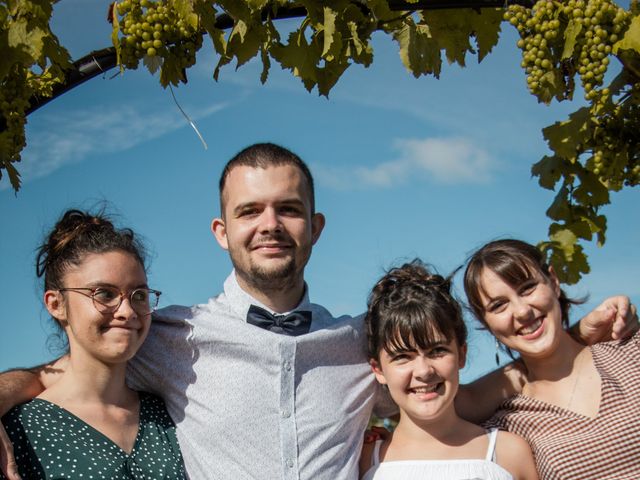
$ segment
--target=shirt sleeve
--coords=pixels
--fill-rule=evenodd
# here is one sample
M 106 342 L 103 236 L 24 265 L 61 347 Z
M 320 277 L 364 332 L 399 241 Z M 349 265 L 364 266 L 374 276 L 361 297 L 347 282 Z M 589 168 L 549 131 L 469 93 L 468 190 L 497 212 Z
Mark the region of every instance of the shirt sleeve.
M 192 328 L 187 320 L 189 309 L 182 307 L 169 307 L 154 313 L 150 330 L 145 341 L 134 357 L 128 362 L 127 377 L 127 384 L 134 389 L 154 393 L 164 398 L 175 383 L 174 377 L 180 370 L 185 360 L 191 360 L 192 355 L 188 354 L 189 346 L 189 340 Z

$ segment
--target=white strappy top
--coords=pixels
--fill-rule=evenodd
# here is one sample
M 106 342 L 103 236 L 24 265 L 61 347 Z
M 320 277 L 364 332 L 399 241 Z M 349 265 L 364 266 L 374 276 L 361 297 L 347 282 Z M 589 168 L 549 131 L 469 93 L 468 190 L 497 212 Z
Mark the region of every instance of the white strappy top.
M 373 452 L 371 466 L 364 476 L 362 480 L 422 480 L 426 479 L 459 480 L 513 480 L 513 476 L 502 467 L 495 462 L 495 448 L 498 430 L 494 429 L 488 432 L 489 440 L 489 445 L 485 459 L 419 460 L 385 461 L 380 463 L 379 454 L 382 439 L 376 442 Z

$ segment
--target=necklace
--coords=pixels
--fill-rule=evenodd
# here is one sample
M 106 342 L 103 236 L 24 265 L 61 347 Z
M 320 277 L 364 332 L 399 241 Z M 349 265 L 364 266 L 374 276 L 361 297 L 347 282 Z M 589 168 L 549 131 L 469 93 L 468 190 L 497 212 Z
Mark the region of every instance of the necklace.
M 581 358 L 582 350 L 576 357 L 576 373 L 574 382 L 570 397 L 566 409 L 570 410 L 579 381 L 582 368 L 582 356 Z
M 557 403 L 554 401 L 551 402 L 564 409 L 570 410 L 573 402 L 582 373 L 584 360 L 583 359 L 585 349 L 583 349 L 575 356 L 574 364 L 575 376 L 569 397 L 568 402 Z M 522 394 L 535 398 L 544 400 L 547 395 L 539 396 L 538 387 L 534 385 L 549 383 L 549 381 L 544 381 L 542 380 L 532 381 L 528 378 L 522 389 Z M 550 381 L 550 385 L 555 383 L 555 381 Z

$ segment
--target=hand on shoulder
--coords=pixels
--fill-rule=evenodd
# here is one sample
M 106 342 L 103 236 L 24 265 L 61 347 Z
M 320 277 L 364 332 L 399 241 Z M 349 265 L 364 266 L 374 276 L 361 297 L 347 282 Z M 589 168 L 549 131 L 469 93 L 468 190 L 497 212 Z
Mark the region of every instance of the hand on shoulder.
M 583 317 L 575 329 L 574 332 L 580 341 L 587 345 L 592 345 L 604 341 L 625 339 L 631 337 L 640 327 L 636 306 L 631 303 L 629 297 L 620 294 L 619 296 L 609 297 L 593 310 Z

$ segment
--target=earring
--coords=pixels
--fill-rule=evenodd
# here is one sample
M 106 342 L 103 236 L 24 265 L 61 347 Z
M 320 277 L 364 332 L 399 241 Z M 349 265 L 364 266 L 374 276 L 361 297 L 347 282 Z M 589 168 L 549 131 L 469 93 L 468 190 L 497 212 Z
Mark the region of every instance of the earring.
M 500 344 L 496 337 L 495 343 L 496 349 L 495 356 L 496 366 L 500 366 L 499 351 Z

